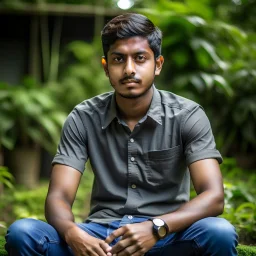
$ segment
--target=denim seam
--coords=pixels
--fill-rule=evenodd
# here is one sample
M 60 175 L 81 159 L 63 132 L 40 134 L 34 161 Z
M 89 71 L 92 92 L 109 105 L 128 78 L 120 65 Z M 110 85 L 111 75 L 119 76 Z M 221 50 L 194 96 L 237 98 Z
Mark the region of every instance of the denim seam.
M 47 240 L 44 236 L 40 239 L 39 243 L 40 247 L 41 245 L 42 247 L 45 242 L 47 243 L 58 244 L 62 243 L 61 242 L 61 240 L 57 241 L 59 240 L 50 240 L 52 239 Z
M 201 253 L 203 252 L 202 248 L 203 250 L 203 246 L 201 246 L 197 239 L 198 238 L 195 238 L 193 239 L 197 247 L 196 247 L 198 252 Z
M 48 243 L 57 244 L 60 242 L 55 240 L 50 240 L 48 241 L 45 237 L 44 235 L 39 241 L 37 246 L 38 250 L 42 252 L 43 253 L 43 248 L 45 243 Z M 44 254 L 39 254 L 43 256 Z

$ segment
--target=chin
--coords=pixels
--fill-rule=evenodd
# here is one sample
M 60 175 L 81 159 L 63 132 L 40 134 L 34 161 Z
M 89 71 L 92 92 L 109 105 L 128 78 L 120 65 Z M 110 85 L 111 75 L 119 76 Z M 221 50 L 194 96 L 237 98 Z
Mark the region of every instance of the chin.
M 135 99 L 140 97 L 144 94 L 129 93 L 118 93 L 122 98 L 131 99 Z

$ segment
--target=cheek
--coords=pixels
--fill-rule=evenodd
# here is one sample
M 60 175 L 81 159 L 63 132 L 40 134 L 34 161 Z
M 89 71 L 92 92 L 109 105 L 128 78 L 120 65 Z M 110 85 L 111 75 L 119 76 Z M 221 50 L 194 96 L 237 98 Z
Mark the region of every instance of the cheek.
M 122 75 L 120 68 L 109 68 L 108 71 L 108 76 L 112 78 L 112 79 L 116 78 L 116 79 L 121 75 Z
M 117 85 L 119 80 L 117 76 L 113 73 L 109 72 L 108 77 L 110 83 L 114 88 L 115 86 L 116 85 Z
M 151 67 L 146 68 L 143 73 L 144 75 L 141 77 L 147 80 L 151 80 L 154 79 L 156 72 L 155 67 L 153 66 L 149 66 Z

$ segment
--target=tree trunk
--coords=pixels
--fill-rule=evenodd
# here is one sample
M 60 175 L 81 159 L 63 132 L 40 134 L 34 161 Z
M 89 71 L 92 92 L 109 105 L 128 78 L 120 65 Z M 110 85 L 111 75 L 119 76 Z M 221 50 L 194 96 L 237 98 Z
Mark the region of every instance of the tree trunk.
M 26 148 L 22 147 L 24 148 L 16 148 L 12 151 L 8 152 L 7 159 L 7 165 L 10 171 L 13 175 L 15 179 L 15 183 L 23 185 L 28 188 L 33 188 L 38 184 L 40 172 L 40 152 L 39 148 Z

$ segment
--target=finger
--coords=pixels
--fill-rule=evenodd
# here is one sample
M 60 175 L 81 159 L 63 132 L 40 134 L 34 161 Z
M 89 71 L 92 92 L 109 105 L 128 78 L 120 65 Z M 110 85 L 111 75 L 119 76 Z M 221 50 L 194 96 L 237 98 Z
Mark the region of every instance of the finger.
M 133 256 L 144 256 L 145 252 L 142 250 L 140 250 L 134 253 L 133 252 Z
M 100 247 L 96 247 L 98 248 L 94 248 L 94 250 L 90 251 L 90 254 L 89 255 L 106 256 L 108 254 Z
M 124 256 L 131 255 L 133 256 L 138 255 L 142 255 L 145 253 L 142 253 L 141 249 L 137 249 L 139 248 L 135 245 L 131 245 L 133 246 L 126 247 L 122 250 L 116 253 L 113 253 L 113 256 L 117 255 L 120 256 Z
M 105 256 L 108 254 L 101 248 L 102 247 L 98 245 L 100 244 L 95 245 L 97 244 L 90 246 L 91 247 L 86 247 L 81 254 L 77 254 L 79 255 L 94 256 Z
M 106 238 L 105 242 L 108 244 L 111 244 L 109 243 L 113 242 L 113 240 L 121 236 L 125 233 L 125 231 L 124 227 L 122 227 L 114 231 Z
M 129 240 L 127 239 L 123 240 L 121 240 L 116 243 L 112 248 L 111 252 L 113 253 L 111 254 L 115 254 L 119 253 L 118 254 L 122 251 L 126 249 L 131 244 Z
M 109 244 L 104 241 L 102 241 L 101 243 L 100 241 L 100 246 L 105 252 L 106 253 L 110 252 L 112 249 L 111 245 L 110 247 Z

